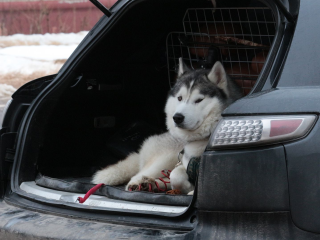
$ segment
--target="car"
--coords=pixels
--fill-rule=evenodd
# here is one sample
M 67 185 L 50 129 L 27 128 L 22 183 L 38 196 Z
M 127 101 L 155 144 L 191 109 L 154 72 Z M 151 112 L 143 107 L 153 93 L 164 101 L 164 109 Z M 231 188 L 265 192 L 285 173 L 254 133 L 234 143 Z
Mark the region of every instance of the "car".
M 155 239 L 320 239 L 320 148 L 320 126 L 318 121 L 320 96 L 320 72 L 318 67 L 320 52 L 318 24 L 319 20 L 320 2 L 315 0 L 260 0 L 221 0 L 216 1 L 198 0 L 120 0 L 109 10 L 96 1 L 91 1 L 105 14 L 91 30 L 58 73 L 29 82 L 16 91 L 6 106 L 1 127 L 0 170 L 0 233 L 1 239 L 43 239 L 109 239 L 114 238 Z M 130 152 L 136 151 L 146 137 L 166 130 L 163 110 L 167 93 L 174 82 L 180 57 L 193 69 L 212 67 L 216 61 L 221 61 L 229 75 L 242 89 L 245 96 L 232 104 L 225 110 L 217 127 L 212 133 L 207 147 L 201 158 L 194 195 L 169 195 L 161 193 L 129 192 L 120 187 L 103 186 L 83 204 L 76 201 L 94 186 L 90 181 L 94 171 L 120 160 Z

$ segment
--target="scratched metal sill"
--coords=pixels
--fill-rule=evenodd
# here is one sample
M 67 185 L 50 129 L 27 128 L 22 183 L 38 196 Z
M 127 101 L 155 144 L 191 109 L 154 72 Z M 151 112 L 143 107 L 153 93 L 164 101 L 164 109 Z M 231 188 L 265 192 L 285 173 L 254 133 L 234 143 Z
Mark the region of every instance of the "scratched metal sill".
M 46 188 L 36 185 L 34 181 L 24 182 L 20 185 L 20 189 L 28 194 L 36 195 L 36 196 L 51 200 L 60 201 L 67 204 L 75 207 L 79 206 L 86 207 L 91 209 L 93 208 L 97 210 L 114 210 L 141 211 L 153 213 L 181 214 L 186 211 L 188 207 L 174 206 L 161 205 L 141 203 L 132 202 L 120 200 L 112 199 L 108 198 L 104 196 L 92 195 L 90 197 L 85 203 L 81 204 L 76 202 L 78 197 L 82 197 L 85 195 L 83 194 L 69 192 L 65 192 Z

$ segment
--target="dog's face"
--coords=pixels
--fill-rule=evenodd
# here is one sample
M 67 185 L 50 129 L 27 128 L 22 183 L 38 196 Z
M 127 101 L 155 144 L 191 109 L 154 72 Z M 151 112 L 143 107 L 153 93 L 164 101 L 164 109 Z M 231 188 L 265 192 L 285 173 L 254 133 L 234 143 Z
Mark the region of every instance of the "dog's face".
M 229 95 L 227 85 L 227 76 L 223 67 L 220 62 L 216 63 L 211 70 L 200 70 L 192 71 L 187 68 L 181 59 L 180 60 L 178 77 L 176 83 L 169 94 L 165 110 L 167 117 L 167 127 L 172 135 L 187 141 L 192 141 L 207 138 L 218 122 L 225 107 L 225 103 Z

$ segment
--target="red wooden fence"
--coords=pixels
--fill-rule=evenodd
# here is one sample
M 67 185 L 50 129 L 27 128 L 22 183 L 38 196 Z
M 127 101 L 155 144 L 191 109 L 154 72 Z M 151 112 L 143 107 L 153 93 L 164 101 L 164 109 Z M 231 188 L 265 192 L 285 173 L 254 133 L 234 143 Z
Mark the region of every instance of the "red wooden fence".
M 5 2 L 0 2 L 0 35 L 11 35 L 16 33 L 31 34 L 38 34 L 64 32 L 77 32 L 85 30 L 90 30 L 102 15 L 102 12 L 98 9 L 89 1 L 75 2 L 53 1 L 55 0 L 47 1 L 41 0 L 39 1 L 31 1 L 19 2 L 15 1 Z M 101 3 L 108 8 L 109 8 L 118 0 L 100 0 Z

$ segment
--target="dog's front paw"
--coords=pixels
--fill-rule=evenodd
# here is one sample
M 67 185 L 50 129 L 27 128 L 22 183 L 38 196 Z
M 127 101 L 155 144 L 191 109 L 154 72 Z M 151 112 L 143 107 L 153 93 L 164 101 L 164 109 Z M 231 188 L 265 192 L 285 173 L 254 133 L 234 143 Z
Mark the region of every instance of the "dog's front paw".
M 142 176 L 141 179 L 137 180 L 132 180 L 127 184 L 126 189 L 128 191 L 152 191 L 155 185 L 155 179 L 150 177 Z
M 188 176 L 186 172 L 186 169 L 181 165 L 176 168 L 171 172 L 170 177 L 171 185 L 172 189 L 176 189 L 181 191 L 184 194 L 191 194 L 191 193 L 194 189 L 194 185 L 189 182 L 188 180 Z
M 102 183 L 106 185 L 118 185 L 123 184 L 123 179 L 118 176 L 111 168 L 106 168 L 102 170 L 96 172 L 93 177 L 91 182 L 94 184 L 98 184 Z
M 186 195 L 194 195 L 194 190 L 192 191 L 191 191 Z
M 130 180 L 130 182 L 126 185 L 126 189 L 124 190 L 129 191 L 139 191 L 139 181 L 135 180 Z

